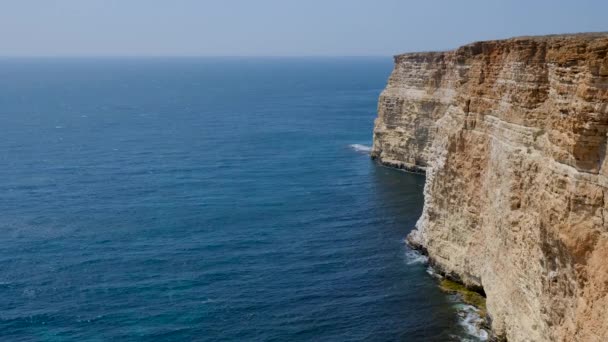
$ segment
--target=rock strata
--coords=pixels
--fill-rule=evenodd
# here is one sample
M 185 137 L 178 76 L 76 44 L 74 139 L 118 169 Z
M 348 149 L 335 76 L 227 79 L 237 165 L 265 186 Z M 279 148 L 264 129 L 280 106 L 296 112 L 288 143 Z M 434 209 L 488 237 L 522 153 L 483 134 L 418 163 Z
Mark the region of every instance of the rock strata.
M 407 240 L 425 249 L 436 266 L 471 288 L 482 288 L 487 296 L 487 312 L 495 335 L 513 341 L 608 341 L 608 224 L 605 218 L 607 212 L 608 166 L 606 145 L 608 128 L 608 33 L 522 37 L 503 40 L 478 42 L 445 52 L 412 53 L 396 56 L 394 70 L 379 100 L 372 157 L 387 165 L 426 173 L 424 212 Z

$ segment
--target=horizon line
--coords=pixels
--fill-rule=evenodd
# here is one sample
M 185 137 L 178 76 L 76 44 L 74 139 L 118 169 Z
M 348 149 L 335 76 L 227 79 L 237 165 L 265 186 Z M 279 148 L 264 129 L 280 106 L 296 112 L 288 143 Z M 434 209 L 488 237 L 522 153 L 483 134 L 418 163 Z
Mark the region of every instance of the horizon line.
M 386 55 L 382 54 L 362 55 L 305 55 L 307 54 L 299 55 L 161 55 L 163 54 L 155 55 L 90 55 L 85 55 L 0 55 L 0 59 L 31 58 L 376 58 L 389 57 L 391 58 L 397 54 Z

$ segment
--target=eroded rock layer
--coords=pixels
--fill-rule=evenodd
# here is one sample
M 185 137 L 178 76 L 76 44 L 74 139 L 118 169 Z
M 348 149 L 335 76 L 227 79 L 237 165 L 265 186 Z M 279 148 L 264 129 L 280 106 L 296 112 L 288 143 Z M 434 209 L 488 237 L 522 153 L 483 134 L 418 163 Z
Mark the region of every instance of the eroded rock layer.
M 608 127 L 608 33 L 516 38 L 506 40 L 478 42 L 447 52 L 415 53 L 396 56 L 394 69 L 387 87 L 380 97 L 374 136 L 373 157 L 386 164 L 413 170 L 426 170 L 425 203 L 423 214 L 408 239 L 414 244 L 424 247 L 438 267 L 470 286 L 482 286 L 487 296 L 487 307 L 494 333 L 511 341 L 608 341 L 608 231 L 607 214 L 608 166 L 606 147 Z

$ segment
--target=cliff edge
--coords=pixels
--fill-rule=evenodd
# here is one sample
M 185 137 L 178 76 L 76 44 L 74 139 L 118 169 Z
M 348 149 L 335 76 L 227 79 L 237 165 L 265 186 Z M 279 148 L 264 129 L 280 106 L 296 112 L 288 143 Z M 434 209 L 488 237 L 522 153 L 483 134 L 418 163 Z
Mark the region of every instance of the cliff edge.
M 608 341 L 608 224 L 605 219 L 608 208 L 605 198 L 608 188 L 607 134 L 608 130 L 608 33 L 585 34 L 514 38 L 505 40 L 477 42 L 452 51 L 404 54 L 395 57 L 395 68 L 379 100 L 372 157 L 387 165 L 426 173 L 424 211 L 408 241 L 427 250 L 433 263 L 443 272 L 471 287 L 482 287 L 487 297 L 487 309 L 494 333 L 511 341 Z

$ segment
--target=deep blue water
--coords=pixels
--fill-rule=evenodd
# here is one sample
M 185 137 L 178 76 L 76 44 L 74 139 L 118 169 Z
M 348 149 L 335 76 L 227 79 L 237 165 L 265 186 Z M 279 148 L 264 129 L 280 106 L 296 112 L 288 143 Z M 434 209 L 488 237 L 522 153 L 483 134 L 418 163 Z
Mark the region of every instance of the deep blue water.
M 228 58 L 224 59 L 0 59 L 0 274 L 0 341 L 360 341 L 446 341 L 461 333 L 452 303 L 437 288 L 422 264 L 412 263 L 402 241 L 421 213 L 423 177 L 376 166 L 366 154 L 350 149 L 349 144 L 370 144 L 377 99 L 392 67 L 391 58 L 275 59 Z

